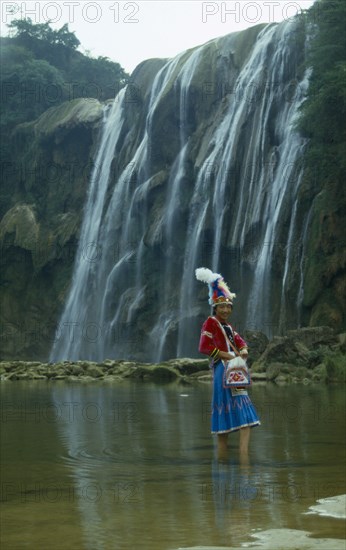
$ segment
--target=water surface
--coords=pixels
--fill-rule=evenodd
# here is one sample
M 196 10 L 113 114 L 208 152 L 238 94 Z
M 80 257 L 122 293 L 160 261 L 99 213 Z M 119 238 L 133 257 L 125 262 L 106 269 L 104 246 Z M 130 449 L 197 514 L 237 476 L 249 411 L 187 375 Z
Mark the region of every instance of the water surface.
M 217 461 L 213 438 L 210 434 L 209 406 L 211 387 L 208 383 L 190 386 L 127 382 L 83 384 L 59 382 L 49 383 L 39 382 L 6 382 L 1 385 L 2 408 L 1 429 L 2 479 L 1 490 L 2 548 L 17 550 L 41 548 L 79 550 L 168 550 L 196 545 L 239 546 L 251 540 L 251 534 L 271 529 L 297 529 L 311 532 L 314 537 L 344 538 L 344 521 L 338 518 L 305 513 L 321 499 L 345 493 L 345 409 L 343 388 L 322 386 L 287 386 L 259 385 L 252 388 L 251 395 L 261 417 L 262 425 L 252 430 L 249 464 L 240 463 L 238 456 L 238 434 L 231 435 L 229 460 Z

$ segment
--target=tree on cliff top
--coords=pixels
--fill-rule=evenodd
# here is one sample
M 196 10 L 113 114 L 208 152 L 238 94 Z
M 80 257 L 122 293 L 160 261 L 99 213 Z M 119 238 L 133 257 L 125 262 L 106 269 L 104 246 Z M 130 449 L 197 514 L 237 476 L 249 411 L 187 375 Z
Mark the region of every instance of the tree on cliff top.
M 128 76 L 120 65 L 104 57 L 92 58 L 77 51 L 80 42 L 73 32 L 69 31 L 67 23 L 57 30 L 52 29 L 49 23 L 35 24 L 29 19 L 15 19 L 9 26 L 12 34 L 11 38 L 1 38 L 1 68 L 0 83 L 2 92 L 1 111 L 1 132 L 11 131 L 17 124 L 35 119 L 50 107 L 55 107 L 63 102 L 81 97 L 97 99 L 101 101 L 114 98 L 116 94 L 126 83 Z
M 33 24 L 31 18 L 25 19 L 15 19 L 8 26 L 10 30 L 14 32 L 13 36 L 23 42 L 26 42 L 32 45 L 38 40 L 44 41 L 54 45 L 59 44 L 72 49 L 77 49 L 80 44 L 80 42 L 73 32 L 70 32 L 66 23 L 60 30 L 55 30 L 51 28 L 48 22 L 43 24 Z

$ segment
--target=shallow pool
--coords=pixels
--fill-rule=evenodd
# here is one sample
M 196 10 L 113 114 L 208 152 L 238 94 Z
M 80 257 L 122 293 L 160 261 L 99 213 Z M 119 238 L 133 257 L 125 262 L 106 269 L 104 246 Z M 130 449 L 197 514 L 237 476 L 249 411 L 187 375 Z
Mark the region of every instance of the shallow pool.
M 187 385 L 122 382 L 83 384 L 60 382 L 38 382 L 4 382 L 1 386 L 2 407 L 1 426 L 2 479 L 1 490 L 2 548 L 10 549 L 89 550 L 172 550 L 180 547 L 207 546 L 240 546 L 253 540 L 250 535 L 271 529 L 296 529 L 310 532 L 316 538 L 344 539 L 344 520 L 330 514 L 306 513 L 318 500 L 345 493 L 345 411 L 344 388 L 329 386 L 294 386 L 254 385 L 251 396 L 263 424 L 252 430 L 249 463 L 240 462 L 238 456 L 238 434 L 230 435 L 230 451 L 228 460 L 218 461 L 210 431 L 209 407 L 211 388 L 209 384 Z

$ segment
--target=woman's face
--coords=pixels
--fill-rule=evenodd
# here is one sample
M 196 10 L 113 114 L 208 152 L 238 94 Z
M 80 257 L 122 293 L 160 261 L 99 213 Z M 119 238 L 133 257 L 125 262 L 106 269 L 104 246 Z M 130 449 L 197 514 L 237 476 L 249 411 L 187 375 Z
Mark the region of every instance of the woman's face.
M 220 321 L 226 322 L 228 319 L 232 311 L 232 305 L 227 303 L 223 303 L 218 305 L 215 307 L 216 316 Z

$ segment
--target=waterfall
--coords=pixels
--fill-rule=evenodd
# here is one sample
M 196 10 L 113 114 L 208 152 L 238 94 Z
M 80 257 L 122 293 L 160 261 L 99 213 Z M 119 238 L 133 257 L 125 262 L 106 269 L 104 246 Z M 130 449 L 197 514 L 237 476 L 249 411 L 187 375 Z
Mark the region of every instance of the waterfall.
M 312 203 L 305 220 L 301 236 L 301 247 L 302 247 L 299 264 L 299 289 L 296 302 L 297 318 L 297 323 L 298 327 L 302 327 L 302 318 L 301 314 L 302 310 L 304 295 L 304 260 L 306 257 L 306 252 L 307 234 L 311 219 L 313 208 Z
M 80 236 L 79 244 L 76 256 L 71 287 L 55 337 L 55 341 L 51 353 L 50 360 L 55 361 L 63 359 L 79 359 L 83 340 L 93 339 L 92 332 L 96 327 L 93 323 L 88 324 L 84 322 L 88 315 L 88 308 L 91 289 L 89 285 L 93 285 L 92 274 L 99 259 L 100 245 L 99 237 L 100 233 L 102 216 L 110 176 L 114 150 L 120 135 L 125 89 L 122 89 L 116 99 L 109 113 L 104 113 L 103 131 L 91 178 Z
M 175 227 L 179 221 L 180 199 L 182 191 L 182 183 L 186 175 L 186 160 L 188 153 L 187 114 L 189 107 L 189 87 L 200 58 L 203 47 L 194 51 L 185 63 L 177 78 L 176 83 L 179 105 L 179 128 L 180 150 L 172 166 L 168 183 L 168 189 L 165 204 L 165 210 L 166 214 L 163 227 L 163 243 L 167 251 L 167 257 L 162 274 L 163 292 L 159 302 L 159 314 L 157 322 L 150 331 L 148 349 L 156 350 L 152 356 L 153 361 L 159 361 L 164 354 L 164 350 L 172 328 L 177 324 L 177 318 L 180 318 L 179 310 L 171 304 L 171 289 L 175 282 L 172 268 L 172 264 L 175 260 Z M 161 335 L 157 344 L 157 333 Z
M 296 317 L 296 321 L 299 327 L 301 323 L 300 313 L 302 306 L 304 281 L 303 272 L 303 259 L 305 256 L 305 251 L 304 247 L 306 240 L 306 234 L 310 218 L 310 211 L 306 217 L 302 234 L 297 234 L 297 222 L 298 200 L 297 196 L 303 175 L 301 168 L 291 183 L 293 190 L 293 195 L 294 199 L 292 215 L 291 217 L 286 246 L 286 257 L 282 281 L 281 296 L 281 305 L 278 326 L 280 333 L 285 333 L 287 329 L 288 317 L 286 298 L 290 269 L 294 260 L 293 255 L 298 256 L 299 272 L 299 288 L 295 303 Z M 296 109 L 302 102 L 307 93 L 311 71 L 309 68 L 305 73 L 305 77 L 301 82 L 300 87 L 296 89 L 295 106 Z M 302 156 L 306 143 L 301 139 L 300 144 L 301 150 L 298 150 L 298 154 Z
M 207 200 L 202 206 L 199 197 L 205 196 L 212 177 L 214 178 L 214 192 L 210 200 L 210 217 L 213 224 L 212 239 L 209 243 L 209 264 L 214 271 L 220 271 L 220 251 L 222 247 L 222 232 L 226 226 L 225 217 L 230 215 L 235 217 L 229 224 L 230 244 L 244 251 L 246 234 L 261 221 L 264 226 L 262 233 L 256 236 L 256 264 L 251 288 L 246 297 L 247 305 L 244 326 L 263 330 L 269 334 L 273 332 L 270 311 L 271 274 L 270 270 L 278 222 L 286 195 L 297 192 L 298 184 L 291 188 L 297 161 L 302 153 L 304 142 L 293 129 L 299 107 L 304 99 L 307 80 L 303 78 L 304 87 L 298 84 L 290 104 L 283 104 L 284 109 L 275 121 L 275 133 L 281 142 L 266 155 L 264 137 L 270 122 L 271 110 L 278 95 L 278 82 L 282 86 L 284 81 L 283 74 L 290 62 L 292 48 L 289 39 L 292 32 L 291 23 L 284 26 L 267 28 L 261 33 L 249 59 L 239 76 L 234 89 L 235 102 L 230 102 L 228 111 L 215 133 L 213 150 L 205 160 L 199 173 L 190 216 L 190 237 L 187 243 L 185 255 L 185 265 L 181 296 L 181 312 L 194 292 L 195 284 L 191 276 L 197 264 L 196 260 L 203 244 L 201 237 L 208 206 Z M 239 128 L 248 120 L 255 131 L 250 137 L 253 143 L 249 146 L 242 164 L 243 169 L 236 180 L 234 173 L 237 154 L 240 146 Z M 191 319 L 181 315 L 178 349 L 178 355 L 189 355 L 190 343 L 186 336 Z M 248 90 L 258 90 L 258 101 L 254 102 L 247 98 Z M 224 275 L 229 274 L 232 283 L 234 265 L 225 265 Z M 236 205 L 235 212 L 226 204 L 232 194 Z M 270 58 L 268 50 L 276 43 L 274 55 Z M 263 87 L 263 74 L 271 75 Z M 301 175 L 297 174 L 296 180 L 299 184 Z
M 86 359 L 101 360 L 107 357 L 134 358 L 157 361 L 174 356 L 196 356 L 200 322 L 206 313 L 207 300 L 202 301 L 194 273 L 196 267 L 204 265 L 223 274 L 233 290 L 240 295 L 238 324 L 271 332 L 284 322 L 289 275 L 294 257 L 293 246 L 297 223 L 297 198 L 302 175 L 298 162 L 306 145 L 293 126 L 305 96 L 308 78 L 297 69 L 304 55 L 299 49 L 299 42 L 291 39 L 298 31 L 299 21 L 290 20 L 280 24 L 259 27 L 245 58 L 238 57 L 241 33 L 234 33 L 183 53 L 161 65 L 143 94 L 141 105 L 130 106 L 125 104 L 126 91 L 122 91 L 105 121 L 94 172 L 91 179 L 71 289 L 60 321 L 51 359 Z M 221 97 L 209 98 L 203 91 L 223 84 L 225 79 L 231 83 Z M 279 245 L 286 253 L 279 277 L 273 268 Z M 112 162 L 115 156 L 122 167 L 118 179 L 112 182 L 110 176 Z M 298 318 L 304 286 L 301 277 L 295 298 Z M 91 248 L 96 251 L 95 261 L 83 261 L 83 254 Z M 280 296 L 274 317 L 272 311 L 273 295 Z M 145 107 L 145 114 L 138 127 L 134 121 Z M 303 227 L 307 230 L 308 222 L 303 219 Z
M 281 135 L 281 142 L 276 152 L 278 156 L 277 168 L 272 178 L 271 193 L 264 204 L 267 223 L 263 238 L 257 250 L 257 263 L 254 275 L 254 281 L 248 301 L 247 308 L 247 319 L 255 318 L 258 325 L 270 335 L 276 332 L 278 327 L 274 325 L 266 304 L 270 303 L 271 284 L 272 284 L 270 267 L 272 264 L 275 244 L 277 243 L 277 227 L 284 208 L 287 207 L 287 196 L 290 195 L 291 199 L 290 205 L 292 210 L 291 223 L 287 234 L 282 242 L 278 243 L 281 248 L 286 249 L 287 259 L 284 270 L 282 285 L 282 298 L 284 307 L 284 293 L 287 274 L 289 266 L 289 255 L 291 251 L 291 242 L 295 218 L 296 196 L 302 176 L 302 170 L 297 174 L 297 162 L 302 156 L 305 145 L 305 141 L 294 130 L 294 125 L 296 121 L 299 108 L 305 98 L 307 79 L 304 77 L 302 82 L 297 86 L 290 105 L 288 105 L 287 110 L 278 120 L 278 130 Z

